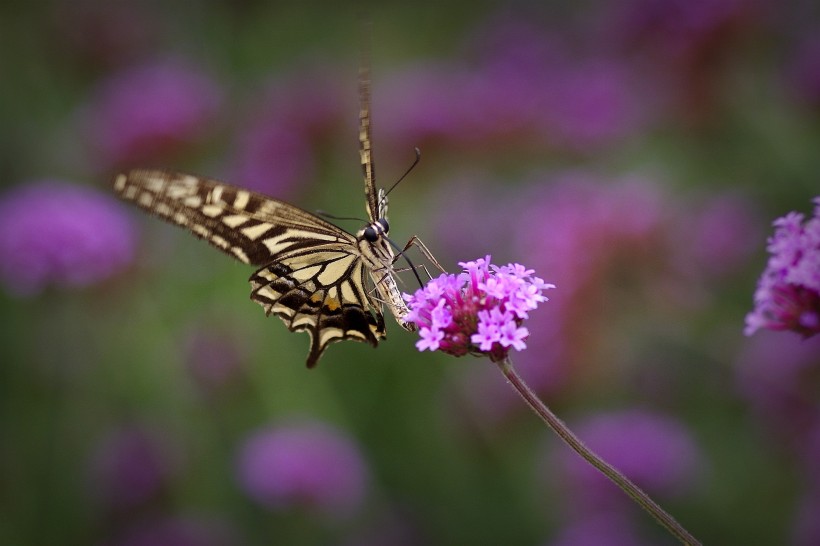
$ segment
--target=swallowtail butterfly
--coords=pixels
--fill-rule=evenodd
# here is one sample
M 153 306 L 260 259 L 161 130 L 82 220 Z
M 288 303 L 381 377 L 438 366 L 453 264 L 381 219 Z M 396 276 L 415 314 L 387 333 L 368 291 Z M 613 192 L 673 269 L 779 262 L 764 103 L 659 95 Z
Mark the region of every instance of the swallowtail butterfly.
M 276 314 L 291 331 L 307 331 L 311 340 L 306 366 L 313 367 L 331 342 L 347 339 L 367 342 L 374 346 L 386 335 L 382 310 L 385 304 L 403 328 L 412 331 L 415 325 L 405 320 L 408 310 L 397 287 L 393 266 L 395 255 L 388 239 L 387 196 L 383 189 L 376 190 L 371 144 L 370 81 L 367 63 L 362 64 L 359 81 L 360 110 L 359 121 L 360 159 L 364 177 L 368 223 L 354 235 L 313 214 L 287 203 L 247 190 L 202 177 L 159 170 L 138 169 L 116 175 L 112 184 L 120 197 L 165 220 L 183 227 L 239 261 L 259 267 L 250 277 L 251 298 L 263 307 L 267 315 Z M 408 245 L 415 244 L 430 256 L 423 244 L 415 236 Z

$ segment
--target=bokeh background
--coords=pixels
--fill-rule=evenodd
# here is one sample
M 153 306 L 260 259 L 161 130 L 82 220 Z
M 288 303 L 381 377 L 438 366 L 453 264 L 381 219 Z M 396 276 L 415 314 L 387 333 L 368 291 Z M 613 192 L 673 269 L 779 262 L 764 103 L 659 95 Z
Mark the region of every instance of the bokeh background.
M 0 10 L 0 348 L 0 544 L 140 545 L 319 544 L 655 545 L 675 543 L 656 524 L 590 471 L 530 414 L 487 360 L 416 352 L 413 337 L 388 319 L 389 338 L 376 349 L 355 342 L 332 345 L 316 370 L 306 371 L 307 335 L 292 334 L 248 299 L 251 269 L 114 198 L 107 182 L 119 168 L 159 166 L 215 177 L 313 209 L 363 216 L 362 186 L 357 151 L 357 68 L 363 10 L 372 22 L 375 157 L 381 185 L 395 182 L 421 148 L 422 162 L 391 195 L 391 234 L 398 240 L 419 234 L 446 267 L 491 253 L 494 263 L 523 262 L 558 287 L 529 323 L 529 348 L 514 359 L 534 388 L 588 443 L 648 491 L 695 535 L 708 544 L 820 544 L 820 344 L 789 333 L 742 334 L 757 278 L 764 266 L 771 221 L 793 209 L 809 214 L 820 189 L 820 21 L 816 2 L 760 0 L 638 0 L 562 3 L 451 2 L 444 5 L 315 3 L 202 0 L 184 3 L 88 0 L 5 2 Z

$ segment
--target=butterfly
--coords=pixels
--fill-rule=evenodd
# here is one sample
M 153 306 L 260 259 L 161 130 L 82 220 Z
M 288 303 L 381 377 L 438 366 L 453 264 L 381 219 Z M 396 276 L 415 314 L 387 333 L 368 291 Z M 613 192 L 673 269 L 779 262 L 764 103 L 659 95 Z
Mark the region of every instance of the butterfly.
M 250 277 L 251 299 L 262 305 L 267 316 L 274 314 L 283 320 L 289 330 L 308 332 L 310 339 L 307 367 L 314 367 L 330 343 L 347 339 L 366 342 L 375 347 L 386 336 L 383 309 L 386 305 L 400 325 L 411 332 L 416 326 L 405 318 L 409 312 L 396 283 L 392 242 L 388 239 L 387 196 L 383 189 L 376 190 L 371 141 L 370 91 L 369 68 L 363 63 L 359 79 L 359 150 L 364 179 L 368 222 L 357 233 L 352 234 L 320 217 L 290 204 L 250 191 L 207 178 L 161 170 L 138 169 L 116 175 L 113 180 L 114 190 L 120 197 L 165 220 L 183 227 L 235 259 L 259 267 Z M 429 251 L 417 237 L 413 237 L 404 249 L 416 244 L 429 257 Z

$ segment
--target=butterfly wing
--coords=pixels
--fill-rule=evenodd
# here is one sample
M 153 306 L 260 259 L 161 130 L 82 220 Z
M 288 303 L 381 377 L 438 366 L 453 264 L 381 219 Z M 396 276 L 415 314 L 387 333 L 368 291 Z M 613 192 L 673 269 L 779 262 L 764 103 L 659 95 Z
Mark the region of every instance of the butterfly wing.
M 382 211 L 381 203 L 384 199 L 383 193 L 376 189 L 375 180 L 375 168 L 372 153 L 371 120 L 371 107 L 370 74 L 368 53 L 365 49 L 362 54 L 362 59 L 359 71 L 359 101 L 360 105 L 359 122 L 359 142 L 360 158 L 365 185 L 366 206 L 370 222 L 373 222 L 385 216 L 386 211 Z
M 262 195 L 205 178 L 157 170 L 133 170 L 115 177 L 114 189 L 125 199 L 169 222 L 182 226 L 227 254 L 245 263 L 262 266 L 250 278 L 252 288 L 251 299 L 261 304 L 267 313 L 279 316 L 291 331 L 307 331 L 312 338 L 307 364 L 313 367 L 329 343 L 344 339 L 365 341 L 375 346 L 385 335 L 384 321 L 379 304 L 368 295 L 366 270 L 354 236 L 334 225 L 302 209 Z

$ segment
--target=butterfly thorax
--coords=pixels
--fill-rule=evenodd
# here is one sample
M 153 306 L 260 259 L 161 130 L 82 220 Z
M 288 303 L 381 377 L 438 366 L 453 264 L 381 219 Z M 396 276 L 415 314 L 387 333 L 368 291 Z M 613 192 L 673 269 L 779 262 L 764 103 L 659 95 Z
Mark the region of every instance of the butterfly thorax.
M 395 280 L 393 265 L 395 256 L 387 238 L 389 227 L 386 218 L 381 218 L 376 221 L 364 227 L 356 234 L 358 247 L 363 260 L 367 265 L 377 293 L 377 299 L 387 305 L 400 326 L 409 331 L 415 331 L 415 324 L 403 319 L 410 312 L 402 297 Z

